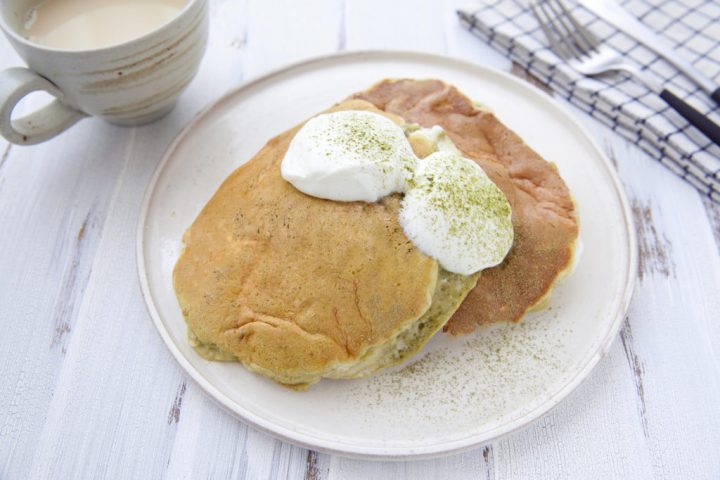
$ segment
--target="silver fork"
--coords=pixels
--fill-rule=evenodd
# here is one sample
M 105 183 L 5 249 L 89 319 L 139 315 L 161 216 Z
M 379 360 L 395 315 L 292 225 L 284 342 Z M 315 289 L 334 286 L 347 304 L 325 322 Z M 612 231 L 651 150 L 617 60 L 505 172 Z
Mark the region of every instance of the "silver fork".
M 688 121 L 715 143 L 720 145 L 720 127 L 706 116 L 668 90 L 664 88 L 650 76 L 623 58 L 621 54 L 602 42 L 585 27 L 580 24 L 561 0 L 533 0 L 530 5 L 532 11 L 554 52 L 566 61 L 573 69 L 586 76 L 594 76 L 616 71 L 623 71 L 634 77 L 659 96 Z

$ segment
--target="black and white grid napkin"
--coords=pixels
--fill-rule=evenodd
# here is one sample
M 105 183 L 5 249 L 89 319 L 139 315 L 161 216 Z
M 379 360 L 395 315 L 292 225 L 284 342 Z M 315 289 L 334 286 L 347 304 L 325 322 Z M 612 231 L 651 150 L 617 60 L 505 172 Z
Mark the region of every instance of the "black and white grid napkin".
M 528 7 L 527 0 L 481 0 L 457 12 L 463 25 L 546 84 L 554 91 L 642 148 L 654 158 L 694 186 L 708 197 L 720 203 L 720 148 L 705 137 L 654 93 L 650 91 L 636 80 L 621 73 L 595 78 L 584 77 L 576 72 L 552 52 L 537 22 Z M 676 52 L 720 85 L 720 0 L 620 0 L 621 4 L 634 16 L 677 46 Z M 664 59 L 571 0 L 565 1 L 574 15 L 598 37 L 624 55 L 663 85 L 720 124 L 720 108 L 698 87 Z

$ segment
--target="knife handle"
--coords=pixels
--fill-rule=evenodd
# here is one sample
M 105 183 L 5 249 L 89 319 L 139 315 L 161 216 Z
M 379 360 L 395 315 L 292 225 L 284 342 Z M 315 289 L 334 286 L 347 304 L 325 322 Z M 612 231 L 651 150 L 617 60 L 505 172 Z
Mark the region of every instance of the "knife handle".
M 720 145 L 720 126 L 719 126 L 697 110 L 665 88 L 659 95 L 664 100 L 690 123 L 693 125 L 717 145 Z M 713 97 L 716 93 L 720 96 L 717 90 L 713 93 Z
M 720 104 L 720 87 L 716 88 L 711 94 L 711 98 L 717 103 Z

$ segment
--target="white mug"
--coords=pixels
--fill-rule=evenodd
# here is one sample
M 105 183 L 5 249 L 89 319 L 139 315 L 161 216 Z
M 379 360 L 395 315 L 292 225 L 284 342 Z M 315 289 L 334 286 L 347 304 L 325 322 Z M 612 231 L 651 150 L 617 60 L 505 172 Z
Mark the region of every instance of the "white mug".
M 0 8 L 0 26 L 14 48 L 30 68 L 18 67 L 0 72 L 0 132 L 9 142 L 26 145 L 39 143 L 57 135 L 88 115 L 96 116 L 114 124 L 125 125 L 138 125 L 151 122 L 167 114 L 174 106 L 178 97 L 196 73 L 206 47 L 208 30 L 207 0 L 190 0 L 181 12 L 169 22 L 143 36 L 115 46 L 85 50 L 65 50 L 34 44 L 21 35 L 27 13 L 39 0 L 2 0 Z M 12 119 L 12 111 L 22 98 L 32 92 L 44 90 L 57 98 L 48 105 L 20 119 Z

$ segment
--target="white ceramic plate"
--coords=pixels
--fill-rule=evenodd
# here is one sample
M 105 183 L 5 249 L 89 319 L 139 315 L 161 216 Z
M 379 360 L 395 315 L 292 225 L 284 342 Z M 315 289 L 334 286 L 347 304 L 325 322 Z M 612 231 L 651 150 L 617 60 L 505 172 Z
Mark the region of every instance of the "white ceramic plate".
M 161 335 L 178 362 L 209 395 L 247 423 L 287 441 L 322 451 L 360 457 L 411 458 L 431 456 L 466 450 L 517 429 L 540 417 L 576 388 L 611 345 L 628 306 L 636 270 L 636 246 L 628 207 L 612 167 L 583 129 L 547 95 L 506 74 L 453 59 L 417 53 L 363 52 L 320 58 L 282 69 L 235 89 L 207 109 L 182 132 L 166 154 L 149 186 L 138 228 L 137 253 L 140 278 L 148 308 Z M 440 334 L 406 365 L 359 381 L 323 381 L 305 392 L 294 392 L 250 372 L 238 364 L 203 361 L 187 344 L 185 325 L 172 288 L 172 270 L 181 249 L 181 236 L 226 176 L 261 149 L 266 140 L 336 102 L 387 77 L 437 78 L 458 86 L 461 91 L 493 108 L 498 117 L 548 160 L 555 162 L 578 202 L 584 251 L 574 275 L 556 289 L 550 309 L 531 315 L 518 325 L 494 327 L 460 339 Z

